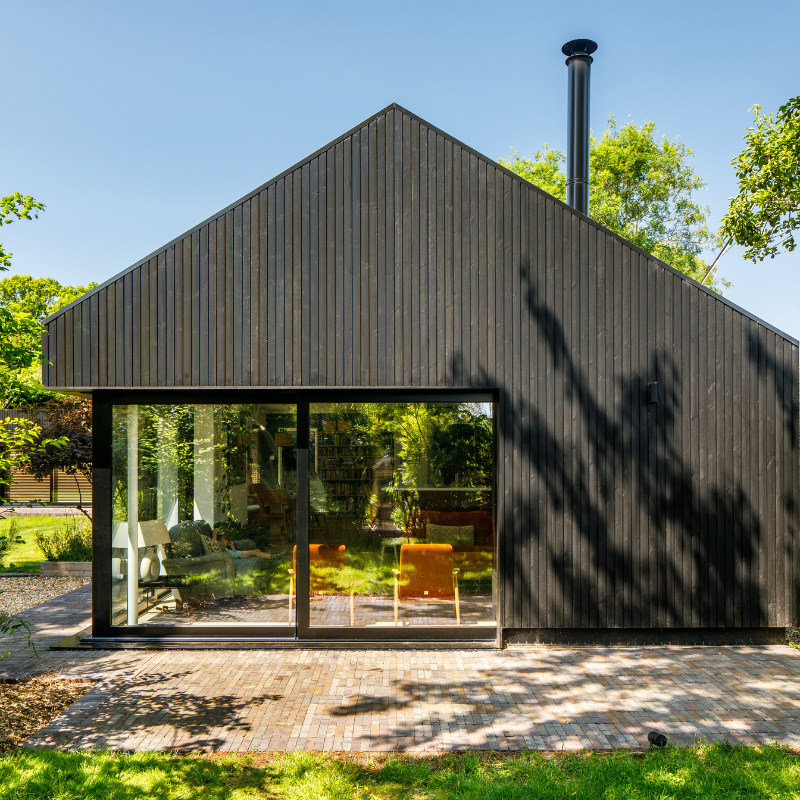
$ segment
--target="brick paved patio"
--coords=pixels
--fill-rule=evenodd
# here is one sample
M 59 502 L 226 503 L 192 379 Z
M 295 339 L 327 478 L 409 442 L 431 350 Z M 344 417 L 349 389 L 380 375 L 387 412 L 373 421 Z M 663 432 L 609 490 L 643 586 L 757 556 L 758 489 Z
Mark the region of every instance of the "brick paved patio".
M 678 744 L 697 739 L 755 742 L 774 741 L 800 747 L 800 653 L 783 646 L 741 647 L 556 648 L 528 647 L 500 651 L 284 650 L 230 651 L 44 651 L 38 662 L 17 642 L 10 658 L 0 662 L 0 671 L 12 676 L 50 668 L 66 676 L 99 678 L 100 684 L 26 743 L 32 747 L 232 751 L 311 750 L 436 751 L 467 748 L 516 749 L 636 748 L 646 746 L 647 731 L 656 726 Z M 25 612 L 42 647 L 88 625 L 89 586 Z

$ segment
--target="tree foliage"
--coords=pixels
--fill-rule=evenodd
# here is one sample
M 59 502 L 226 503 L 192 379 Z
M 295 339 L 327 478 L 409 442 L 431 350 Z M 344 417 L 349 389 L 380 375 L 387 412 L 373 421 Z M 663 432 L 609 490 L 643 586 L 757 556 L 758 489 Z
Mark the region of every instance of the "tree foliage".
M 38 217 L 38 212 L 44 210 L 44 204 L 29 196 L 23 196 L 20 192 L 15 192 L 0 199 L 0 226 L 11 224 L 14 220 L 30 220 Z M 10 267 L 12 253 L 6 251 L 0 242 L 0 271 L 7 271 Z
M 31 347 L 31 341 L 39 328 L 34 321 L 24 315 L 20 315 L 5 307 L 0 307 L 0 373 L 5 369 L 18 369 L 32 366 L 36 356 L 36 349 Z M 30 196 L 16 192 L 0 198 L 0 227 L 10 224 L 16 220 L 31 220 L 38 216 L 38 212 L 44 209 L 44 205 Z M 6 271 L 10 268 L 12 254 L 0 243 L 0 271 Z
M 369 403 L 365 404 L 337 404 L 332 407 L 337 411 L 339 406 L 352 417 L 353 411 L 362 416 L 359 425 L 366 433 L 370 441 L 380 443 L 396 441 L 401 462 L 398 474 L 405 486 L 457 487 L 484 486 L 491 483 L 492 420 L 476 404 L 464 403 Z
M 774 258 L 780 251 L 793 251 L 796 246 L 794 233 L 800 226 L 798 215 L 800 208 L 800 95 L 780 107 L 776 115 L 761 113 L 762 107 L 758 104 L 751 109 L 756 120 L 744 138 L 746 145 L 742 153 L 732 161 L 738 181 L 738 193 L 731 201 L 727 214 L 723 217 L 721 233 L 735 243 L 746 247 L 745 258 L 760 261 L 767 257 Z
M 10 370 L 22 370 L 31 367 L 36 361 L 37 353 L 41 354 L 41 326 L 34 319 L 22 314 L 15 314 L 0 306 L 0 374 Z
M 54 396 L 41 385 L 40 374 L 42 359 L 41 339 L 43 319 L 95 287 L 97 283 L 90 283 L 86 286 L 74 286 L 64 285 L 51 278 L 36 278 L 24 275 L 15 275 L 0 279 L 0 324 L 3 334 L 0 344 L 0 402 L 4 407 L 15 408 L 26 405 L 43 403 Z
M 195 406 L 186 404 L 176 405 L 139 405 L 137 409 L 138 493 L 138 507 L 144 519 L 166 518 L 169 512 L 158 489 L 159 469 L 169 462 L 175 469 L 178 488 L 178 519 L 191 519 L 193 506 L 194 462 L 198 445 L 203 450 L 212 445 L 198 437 L 195 427 Z M 253 406 L 234 404 L 211 405 L 214 422 L 213 456 L 216 463 L 214 497 L 217 513 L 228 517 L 233 506 L 232 487 L 249 482 L 248 467 L 252 432 Z M 127 445 L 128 407 L 117 406 L 112 421 L 114 446 L 112 454 L 112 472 L 116 477 L 114 483 L 114 519 L 127 520 Z M 89 450 L 87 467 L 91 468 L 91 454 Z M 286 423 L 290 425 L 294 417 L 288 417 Z
M 591 185 L 589 215 L 601 224 L 696 280 L 700 280 L 708 267 L 701 257 L 704 251 L 719 243 L 708 224 L 709 209 L 695 202 L 694 195 L 706 185 L 689 161 L 694 152 L 678 139 L 657 138 L 655 122 L 647 122 L 640 126 L 631 121 L 619 127 L 613 115 L 608 119 L 608 128 L 599 139 L 592 137 L 590 144 Z M 566 159 L 563 153 L 546 145 L 529 159 L 512 149 L 513 157 L 499 160 L 504 166 L 560 200 L 566 199 L 566 176 L 563 169 Z
M 28 452 L 33 449 L 40 450 L 44 445 L 40 443 L 41 426 L 31 419 L 6 417 L 0 421 L 0 485 L 10 485 L 9 472 L 22 468 L 28 457 Z
M 74 477 L 79 496 L 78 508 L 83 509 L 83 500 L 77 476 L 82 475 L 91 485 L 92 481 L 92 416 L 91 401 L 83 398 L 64 396 L 53 396 L 34 410 L 47 412 L 48 421 L 43 425 L 32 445 L 23 449 L 27 456 L 18 467 L 38 480 L 46 480 L 54 470 L 59 470 Z M 60 442 L 58 447 L 49 446 L 48 442 Z
M 566 157 L 561 151 L 552 149 L 545 143 L 542 149 L 535 152 L 532 158 L 521 156 L 519 152 L 512 148 L 513 158 L 509 159 L 499 158 L 500 163 L 507 167 L 523 178 L 549 194 L 563 201 L 566 201 L 566 176 L 563 170 L 563 165 L 566 161 Z
M 32 457 L 60 450 L 66 443 L 65 439 L 59 438 L 47 438 L 42 435 L 42 428 L 35 421 L 25 418 L 6 418 L 0 420 L 0 485 L 8 486 L 12 483 L 12 471 L 24 470 Z M 4 516 L 0 509 L 0 517 Z
M 71 398 L 58 398 L 44 389 L 36 373 L 42 360 L 41 338 L 43 318 L 86 291 L 85 287 L 66 287 L 51 279 L 36 279 L 29 276 L 16 276 L 0 281 L 0 402 L 7 407 L 19 407 L 31 402 L 48 404 L 53 412 L 50 423 L 43 429 L 30 419 L 18 418 L 0 423 L 0 484 L 10 485 L 13 471 L 24 470 L 43 479 L 56 467 L 72 475 L 82 472 L 91 482 L 91 407 L 88 401 Z M 0 227 L 16 220 L 33 220 L 44 208 L 44 204 L 27 195 L 16 192 L 0 198 Z M 11 255 L 0 243 L 0 271 L 7 271 L 11 262 Z
M 12 407 L 41 402 L 53 395 L 44 389 L 40 380 L 42 320 L 96 286 L 96 283 L 75 287 L 63 285 L 51 278 L 34 278 L 30 276 L 11 276 L 0 281 L 0 406 Z M 0 198 L 0 227 L 18 220 L 34 220 L 46 206 L 30 196 L 15 192 Z M 11 264 L 11 255 L 0 242 L 0 271 L 7 271 Z
M 72 302 L 98 285 L 96 282 L 91 282 L 86 286 L 74 286 L 64 285 L 52 278 L 36 278 L 25 275 L 15 275 L 0 280 L 0 307 L 6 308 L 14 313 L 27 315 L 40 322 L 53 313 Z
M 0 305 L 0 381 L 4 387 L 12 380 L 8 373 L 28 369 L 35 363 L 37 355 L 41 358 L 40 327 L 36 320 L 27 315 L 19 313 Z M 38 212 L 44 209 L 44 205 L 30 196 L 16 192 L 0 198 L 0 227 L 10 224 L 16 220 L 31 220 L 38 216 Z M 0 243 L 0 271 L 6 271 L 10 268 L 12 254 Z

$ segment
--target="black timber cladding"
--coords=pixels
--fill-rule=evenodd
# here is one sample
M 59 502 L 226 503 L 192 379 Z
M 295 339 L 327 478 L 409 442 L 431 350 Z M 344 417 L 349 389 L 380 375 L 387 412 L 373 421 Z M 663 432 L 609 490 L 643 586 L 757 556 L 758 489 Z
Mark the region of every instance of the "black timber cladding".
M 397 106 L 392 106 L 46 321 L 45 385 L 77 390 L 132 387 L 500 387 L 498 524 L 502 540 L 503 626 L 510 628 L 671 627 L 777 627 L 798 620 L 798 344 Z M 660 403 L 645 404 L 645 385 L 658 382 Z

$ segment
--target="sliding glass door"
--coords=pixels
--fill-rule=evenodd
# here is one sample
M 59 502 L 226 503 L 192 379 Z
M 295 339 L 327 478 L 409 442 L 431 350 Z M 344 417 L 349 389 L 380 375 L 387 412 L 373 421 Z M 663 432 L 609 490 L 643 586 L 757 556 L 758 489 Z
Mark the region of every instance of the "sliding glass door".
M 406 639 L 427 628 L 454 627 L 464 631 L 496 628 L 496 541 L 493 511 L 493 407 L 492 403 L 421 402 L 312 402 L 309 417 L 309 596 L 309 626 L 324 637 L 326 628 L 348 628 L 355 636 L 360 631 L 386 632 L 403 629 Z
M 142 634 L 179 634 L 190 628 L 200 634 L 236 636 L 238 632 L 294 635 L 294 580 L 288 565 L 297 539 L 297 408 L 290 404 L 240 403 L 236 404 L 186 404 L 116 405 L 112 412 L 112 484 L 111 625 L 145 629 Z

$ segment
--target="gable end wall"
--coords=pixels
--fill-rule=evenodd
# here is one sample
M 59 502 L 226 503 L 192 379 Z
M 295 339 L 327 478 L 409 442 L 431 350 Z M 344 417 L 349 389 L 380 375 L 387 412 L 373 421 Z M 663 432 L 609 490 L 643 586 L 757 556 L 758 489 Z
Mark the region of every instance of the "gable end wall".
M 94 390 L 106 387 L 500 387 L 498 520 L 502 543 L 503 623 L 506 628 L 774 627 L 797 622 L 798 344 L 758 322 L 401 109 L 390 108 L 334 144 L 47 322 L 45 384 L 53 388 Z M 658 381 L 660 403 L 645 405 L 644 386 Z

